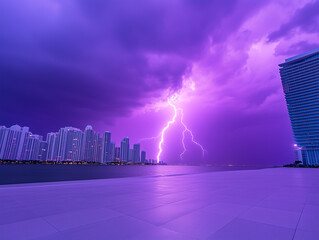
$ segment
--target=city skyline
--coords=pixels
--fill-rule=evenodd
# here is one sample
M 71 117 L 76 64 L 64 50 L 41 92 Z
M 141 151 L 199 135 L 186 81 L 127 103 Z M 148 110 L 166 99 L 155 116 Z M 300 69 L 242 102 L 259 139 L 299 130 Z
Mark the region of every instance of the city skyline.
M 111 141 L 111 133 L 107 130 L 100 137 L 100 133 L 94 131 L 92 125 L 87 125 L 83 132 L 80 128 L 68 127 L 62 127 L 56 132 L 51 132 L 47 133 L 45 141 L 43 136 L 32 133 L 27 126 L 22 127 L 16 124 L 10 127 L 0 126 L 0 160 L 29 160 L 52 161 L 60 162 L 63 161 L 82 161 L 96 163 L 129 162 L 134 163 L 155 163 L 154 159 L 146 160 L 146 151 L 140 149 L 140 143 L 134 143 L 130 149 L 129 138 L 125 137 L 122 141 L 120 147 L 116 147 L 116 143 Z M 131 150 L 133 155 L 129 156 Z M 121 145 L 123 141 L 126 145 Z M 141 159 L 141 153 L 143 156 Z

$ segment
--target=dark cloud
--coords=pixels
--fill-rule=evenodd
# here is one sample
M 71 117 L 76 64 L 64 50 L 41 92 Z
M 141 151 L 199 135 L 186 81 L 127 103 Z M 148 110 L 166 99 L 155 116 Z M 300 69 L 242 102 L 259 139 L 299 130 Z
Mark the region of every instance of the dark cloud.
M 280 28 L 276 31 L 271 33 L 268 37 L 269 41 L 275 41 L 279 39 L 279 38 L 286 37 L 293 33 L 294 30 L 299 29 L 303 32 L 312 33 L 319 33 L 319 1 L 315 0 L 307 4 L 302 8 L 297 10 L 293 16 L 289 19 L 289 21 L 280 26 Z
M 292 56 L 297 55 L 301 53 L 309 51 L 313 49 L 319 48 L 319 43 L 310 43 L 307 41 L 299 41 L 301 42 L 294 43 L 288 46 L 289 47 L 284 47 L 280 45 L 276 47 L 275 51 L 275 55 L 278 56 Z
M 43 1 L 31 0 L 22 2 L 13 0 L 1 2 L 0 65 L 1 90 L 0 101 L 2 123 L 10 125 L 14 122 L 28 124 L 37 132 L 45 133 L 50 125 L 56 129 L 67 124 L 78 126 L 82 126 L 99 118 L 111 124 L 115 117 L 129 115 L 133 108 L 145 105 L 149 96 L 155 97 L 162 89 L 177 89 L 181 86 L 182 76 L 188 73 L 193 62 L 200 58 L 208 43 L 209 36 L 213 38 L 216 43 L 225 39 L 247 18 L 260 7 L 261 3 L 257 5 L 250 0 L 245 1 L 229 0 L 225 2 L 217 1 L 135 1 L 131 0 L 123 1 Z

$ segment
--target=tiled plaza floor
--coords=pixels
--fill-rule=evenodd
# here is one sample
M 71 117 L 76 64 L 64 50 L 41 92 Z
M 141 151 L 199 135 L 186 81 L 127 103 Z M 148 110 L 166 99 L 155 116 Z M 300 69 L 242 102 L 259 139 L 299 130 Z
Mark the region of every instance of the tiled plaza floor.
M 226 240 L 319 240 L 319 169 L 295 169 L 276 168 L 270 169 L 239 171 L 215 172 L 177 176 L 157 177 L 142 177 L 48 183 L 5 185 L 0 186 L 0 240 L 22 240 L 26 239 L 39 240 L 112 240 L 122 239 L 151 240 L 176 240 L 201 239 Z

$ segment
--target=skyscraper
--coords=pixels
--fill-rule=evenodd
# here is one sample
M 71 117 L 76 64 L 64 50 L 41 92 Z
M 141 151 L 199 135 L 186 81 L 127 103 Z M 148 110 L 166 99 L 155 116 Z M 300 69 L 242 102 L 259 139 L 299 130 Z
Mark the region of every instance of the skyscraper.
M 83 132 L 79 129 L 71 127 L 68 127 L 67 130 L 67 136 L 66 143 L 64 160 L 67 161 L 78 161 L 82 160 L 82 148 Z
M 38 156 L 40 147 L 40 141 L 42 141 L 42 136 L 30 133 L 28 134 L 27 134 L 24 141 L 20 158 L 20 160 L 38 160 Z
M 51 134 L 53 133 L 48 134 L 47 138 L 49 151 L 47 160 L 63 161 L 77 161 L 81 160 L 82 156 L 82 148 L 83 132 L 79 129 L 71 127 L 64 127 L 66 128 L 61 128 L 57 134 Z M 53 146 L 53 149 L 50 148 Z M 52 153 L 52 160 L 51 158 Z
M 0 159 L 3 159 L 3 155 L 5 146 L 6 145 L 7 137 L 9 130 L 9 129 L 4 126 L 1 126 L 0 129 Z
M 103 133 L 102 140 L 102 150 L 101 161 L 104 163 L 112 161 L 111 158 L 112 158 L 110 153 L 111 149 L 110 150 L 111 144 L 111 133 L 107 131 Z
M 134 149 L 129 149 L 129 157 L 128 161 L 130 162 L 134 162 Z
M 120 147 L 115 147 L 115 161 L 118 162 L 120 161 L 121 149 Z
M 124 138 L 121 142 L 120 157 L 120 161 L 124 162 L 128 162 L 129 158 L 129 138 L 128 137 Z
M 0 159 L 4 159 L 17 160 L 21 159 L 21 155 L 24 141 L 27 136 L 29 133 L 29 128 L 27 127 L 21 127 L 18 125 L 14 125 L 12 126 L 6 130 L 6 129 L 2 128 L 1 133 L 2 131 L 2 145 L 0 148 Z
M 134 153 L 133 162 L 136 163 L 140 163 L 140 144 L 134 144 L 133 147 Z
M 141 162 L 144 163 L 146 162 L 146 152 L 145 151 L 141 151 Z
M 297 146 L 301 151 L 302 160 L 305 165 L 319 165 L 319 49 L 315 49 L 315 50 L 293 57 L 286 59 L 284 63 L 279 64 L 281 77 L 289 114 L 294 135 L 295 142 Z
M 97 149 L 96 162 L 101 163 L 102 163 L 102 137 L 100 137 L 99 133 L 96 133 L 97 137 Z
M 116 155 L 115 144 L 116 143 L 112 142 L 110 144 L 110 160 L 109 158 L 110 162 L 114 162 L 116 158 Z
M 48 145 L 47 150 L 47 155 L 46 160 L 52 160 L 52 161 L 56 160 L 56 156 L 55 151 L 57 143 L 56 144 L 57 137 L 57 133 L 48 133 L 47 136 L 46 140 Z
M 65 151 L 66 147 L 67 133 L 67 127 L 63 128 L 61 128 L 57 134 L 57 137 L 54 151 L 55 151 L 54 155 L 55 157 L 54 161 L 64 161 Z
M 47 156 L 47 152 L 48 144 L 46 141 L 40 141 L 40 145 L 38 154 L 38 158 L 36 159 L 40 160 L 45 161 Z
M 83 144 L 84 150 L 84 161 L 91 162 L 98 162 L 99 159 L 97 155 L 98 155 L 98 150 L 99 134 L 94 131 L 93 130 L 92 126 L 88 125 L 85 129 L 84 134 L 84 140 Z

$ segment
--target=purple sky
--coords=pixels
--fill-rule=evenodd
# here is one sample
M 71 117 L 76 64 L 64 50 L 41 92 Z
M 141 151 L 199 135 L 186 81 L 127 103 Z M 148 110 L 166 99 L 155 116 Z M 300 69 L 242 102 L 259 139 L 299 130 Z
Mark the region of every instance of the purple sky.
M 30 126 L 32 132 L 42 134 L 67 126 L 83 128 L 89 123 L 98 132 L 110 130 L 117 144 L 126 135 L 134 142 L 146 137 L 157 136 L 173 115 L 173 111 L 166 103 L 167 97 L 176 92 L 181 97 L 178 106 L 184 108 L 184 121 L 193 131 L 196 140 L 202 144 L 208 152 L 202 160 L 200 149 L 191 143 L 188 136 L 185 142 L 188 148 L 183 161 L 190 163 L 269 165 L 279 165 L 293 161 L 293 138 L 280 80 L 278 66 L 285 58 L 319 47 L 319 1 L 297 0 L 227 0 L 223 1 L 195 0 L 122 0 L 97 0 L 93 1 L 83 0 L 1 0 L 0 5 L 0 124 L 9 126 L 15 123 Z M 178 158 L 182 148 L 180 142 L 182 131 L 180 124 L 175 124 L 167 131 L 162 159 L 169 163 L 182 162 Z M 159 139 L 140 142 L 150 157 L 156 158 Z M 190 90 L 191 83 L 195 85 L 195 91 Z

